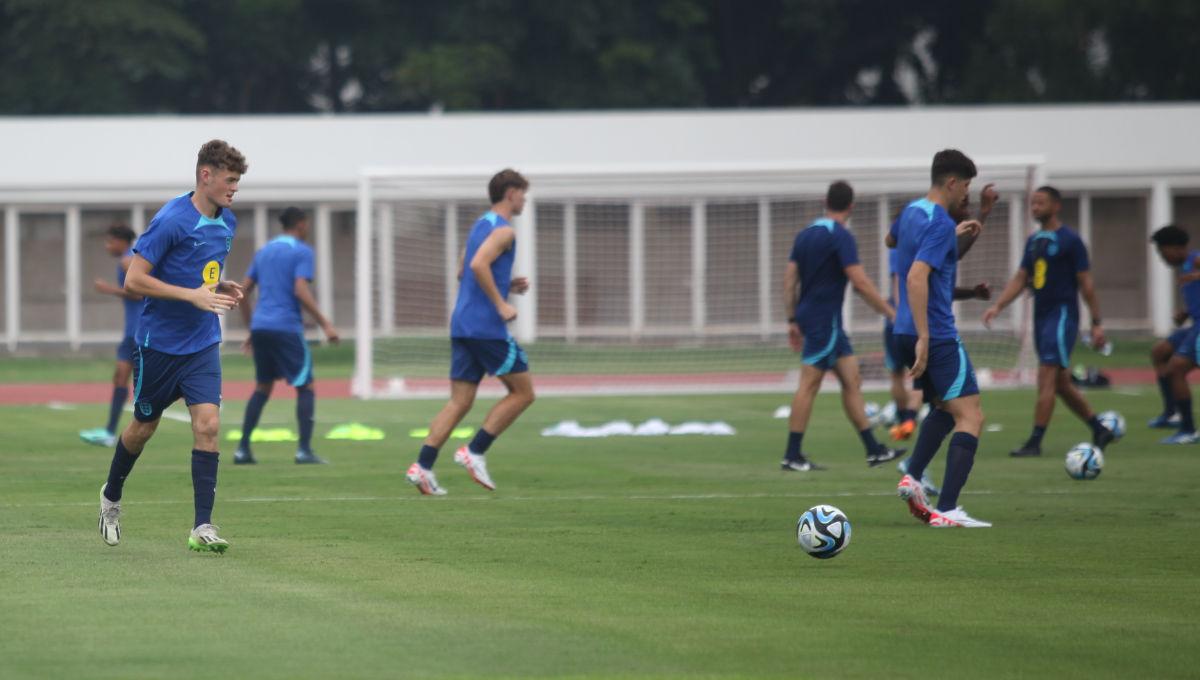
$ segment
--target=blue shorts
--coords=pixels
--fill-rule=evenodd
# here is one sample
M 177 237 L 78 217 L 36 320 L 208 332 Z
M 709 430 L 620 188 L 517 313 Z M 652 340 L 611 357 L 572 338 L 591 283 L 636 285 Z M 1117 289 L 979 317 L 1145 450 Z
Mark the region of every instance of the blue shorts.
M 135 339 L 131 336 L 125 336 L 116 349 L 116 356 L 117 360 L 132 363 L 135 361 L 135 353 L 137 346 Z
M 903 367 L 899 353 L 899 349 L 896 343 L 894 332 L 894 327 L 892 323 L 886 322 L 884 327 L 883 336 L 883 345 L 884 361 L 886 369 L 891 373 L 896 373 L 902 371 Z
M 838 318 L 831 319 L 825 317 L 820 319 L 798 319 L 799 326 L 804 338 L 802 356 L 803 363 L 825 370 L 831 370 L 839 358 L 853 354 L 852 346 Z
M 1079 325 L 1078 316 L 1070 313 L 1068 307 L 1063 306 L 1059 311 L 1048 313 L 1034 319 L 1034 337 L 1035 345 L 1040 365 L 1069 368 L 1071 354 L 1077 338 Z
M 1188 328 L 1182 338 L 1178 341 L 1178 345 L 1175 349 L 1175 353 L 1188 359 L 1197 364 L 1200 364 L 1200 324 L 1194 324 Z M 1174 338 L 1175 334 L 1170 337 Z
M 507 339 L 451 338 L 452 354 L 450 376 L 451 380 L 478 383 L 483 379 L 485 373 L 499 377 L 508 374 L 527 372 L 529 368 L 527 355 L 511 337 Z
M 926 403 L 945 402 L 957 398 L 979 394 L 975 372 L 961 340 L 931 339 L 926 369 L 923 375 L 914 382 L 914 388 L 922 390 Z M 895 334 L 895 336 L 903 366 L 911 367 L 915 361 L 916 336 Z
M 250 333 L 257 380 L 260 384 L 271 383 L 280 378 L 287 380 L 292 386 L 303 387 L 310 384 L 313 379 L 312 360 L 308 345 L 302 333 L 270 330 L 255 330 Z
M 1195 325 L 1182 328 L 1180 328 L 1171 333 L 1166 340 L 1171 346 L 1173 351 L 1178 352 L 1183 345 L 1189 333 L 1191 333 Z
M 207 403 L 219 405 L 221 401 L 221 368 L 218 342 L 208 347 L 193 354 L 183 355 L 172 355 L 144 347 L 137 348 L 134 366 L 134 414 L 136 419 L 142 422 L 151 422 L 157 420 L 165 409 L 182 397 L 188 406 Z

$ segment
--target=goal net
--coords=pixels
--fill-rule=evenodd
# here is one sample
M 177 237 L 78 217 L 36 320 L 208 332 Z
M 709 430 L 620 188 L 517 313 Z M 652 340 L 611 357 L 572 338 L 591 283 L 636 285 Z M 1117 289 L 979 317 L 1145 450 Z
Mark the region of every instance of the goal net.
M 850 224 L 866 272 L 886 296 L 889 286 L 885 235 L 896 213 L 927 190 L 929 161 L 925 160 L 738 167 L 518 168 L 531 182 L 524 213 L 514 220 L 518 252 L 513 274 L 531 278 L 531 292 L 509 299 L 519 311 L 509 330 L 526 350 L 541 394 L 602 394 L 794 391 L 800 359 L 787 348 L 782 279 L 795 233 L 823 215 L 823 196 L 831 180 L 848 180 L 857 196 Z M 356 369 L 353 392 L 362 397 L 430 397 L 448 394 L 449 316 L 455 302 L 459 259 L 471 226 L 488 208 L 485 185 L 497 168 L 434 172 L 402 169 L 368 169 L 360 177 L 356 241 Z M 1042 161 L 1036 158 L 980 159 L 973 204 L 984 183 L 995 183 L 1002 196 L 975 247 L 960 264 L 960 286 L 989 282 L 996 295 L 1016 268 L 1030 224 L 1025 207 L 1029 191 L 1042 180 Z M 1025 384 L 1031 380 L 1032 359 L 1027 338 L 1029 306 L 1021 299 L 986 331 L 979 320 L 988 302 L 956 302 L 960 330 L 983 384 Z M 843 314 L 868 387 L 883 384 L 882 318 L 849 290 Z M 491 377 L 481 386 L 484 394 L 502 389 Z

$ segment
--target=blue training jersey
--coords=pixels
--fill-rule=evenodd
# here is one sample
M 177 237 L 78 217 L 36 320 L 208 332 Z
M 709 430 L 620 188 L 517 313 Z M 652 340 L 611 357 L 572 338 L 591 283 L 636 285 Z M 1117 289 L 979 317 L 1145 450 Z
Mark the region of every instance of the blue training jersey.
M 314 269 L 313 249 L 305 242 L 288 235 L 281 235 L 271 241 L 256 253 L 247 275 L 259 288 L 258 304 L 254 311 L 250 328 L 254 330 L 266 330 L 303 332 L 301 306 L 294 292 L 295 281 L 299 279 L 312 280 Z
M 906 281 L 913 263 L 920 260 L 931 268 L 928 289 L 927 320 L 930 339 L 957 339 L 958 335 L 953 316 L 952 304 L 957 268 L 957 247 L 956 224 L 943 207 L 923 198 L 909 203 L 889 232 L 897 242 L 897 273 L 901 281 Z M 907 285 L 900 285 L 899 290 L 899 302 L 894 328 L 896 334 L 916 336 L 917 332 L 908 298 Z
M 190 192 L 166 203 L 151 221 L 147 230 L 137 241 L 134 252 L 153 264 L 150 274 L 165 283 L 186 288 L 197 288 L 203 284 L 215 284 L 220 281 L 221 273 L 236 230 L 236 219 L 231 210 L 220 210 L 215 218 L 204 216 L 192 205 Z M 146 297 L 143 304 L 135 337 L 140 346 L 175 355 L 192 354 L 221 341 L 221 332 L 217 313 L 199 309 L 187 302 Z
M 888 301 L 894 308 L 898 303 L 898 292 L 897 288 L 903 285 L 897 283 L 896 275 L 899 269 L 899 251 L 895 248 L 890 248 L 888 255 L 888 288 L 889 292 Z
M 1065 306 L 1069 314 L 1078 318 L 1078 274 L 1089 270 L 1089 260 L 1086 247 L 1079 235 L 1064 224 L 1054 230 L 1039 230 L 1027 239 L 1021 266 L 1027 273 L 1029 284 L 1033 291 L 1035 317 L 1056 314 Z
M 123 337 L 129 338 L 135 335 L 138 324 L 138 318 L 141 312 L 142 301 L 122 297 L 123 308 L 124 312 L 124 322 Z M 117 285 L 123 288 L 126 277 L 126 269 L 122 266 L 122 262 L 117 262 L 116 271 Z M 122 259 L 134 256 L 134 250 L 132 247 L 123 254 Z
M 451 338 L 505 339 L 509 337 L 507 326 L 492 302 L 479 286 L 469 265 L 475 254 L 494 230 L 510 225 L 506 219 L 494 212 L 488 211 L 473 226 L 467 239 L 462 276 L 453 313 L 451 317 Z M 491 265 L 491 272 L 502 299 L 507 299 L 511 284 L 512 272 L 516 251 L 515 238 L 510 248 L 499 256 Z
M 845 268 L 859 263 L 856 244 L 852 234 L 841 224 L 831 219 L 823 218 L 814 222 L 796 235 L 789 259 L 797 265 L 801 287 L 800 297 L 795 310 L 796 319 L 821 320 L 840 317 L 847 280 Z
M 1193 281 L 1182 285 L 1182 295 L 1189 315 L 1195 324 L 1200 322 L 1200 281 Z M 1197 270 L 1195 262 L 1200 256 L 1200 250 L 1194 250 L 1189 252 L 1186 260 L 1180 268 L 1180 272 L 1184 274 L 1191 273 Z

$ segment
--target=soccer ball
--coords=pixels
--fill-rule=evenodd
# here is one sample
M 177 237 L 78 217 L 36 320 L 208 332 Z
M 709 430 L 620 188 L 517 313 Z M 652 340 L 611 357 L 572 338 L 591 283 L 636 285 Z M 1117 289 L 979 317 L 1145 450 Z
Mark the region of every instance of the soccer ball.
M 828 505 L 817 505 L 804 512 L 800 517 L 797 524 L 797 539 L 802 549 L 811 556 L 818 559 L 827 559 L 836 556 L 848 546 L 851 536 L 851 525 L 845 514 L 836 507 Z
M 880 414 L 880 419 L 883 425 L 890 427 L 897 424 L 898 410 L 895 402 L 892 401 L 885 405 Z
M 874 402 L 866 402 L 864 410 L 864 414 L 871 426 L 877 426 L 881 420 L 881 410 L 878 404 Z
M 1080 480 L 1088 480 L 1093 479 L 1101 473 L 1104 463 L 1103 455 L 1100 449 L 1089 443 L 1084 442 L 1077 445 L 1067 453 L 1065 463 L 1066 471 L 1070 477 Z
M 1113 432 L 1116 439 L 1120 439 L 1125 434 L 1126 428 L 1125 420 L 1122 415 L 1115 411 L 1110 411 L 1101 412 L 1097 417 L 1100 423 L 1106 428 Z

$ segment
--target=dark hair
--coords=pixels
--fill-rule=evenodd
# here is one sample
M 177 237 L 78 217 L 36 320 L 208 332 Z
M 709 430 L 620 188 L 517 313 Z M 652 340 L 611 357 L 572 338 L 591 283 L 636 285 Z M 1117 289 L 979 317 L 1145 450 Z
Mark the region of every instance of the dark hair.
M 501 171 L 491 178 L 488 185 L 488 195 L 492 204 L 498 203 L 504 199 L 508 189 L 512 188 L 517 189 L 527 189 L 530 183 L 518 172 L 510 168 Z
M 199 151 L 197 158 L 197 171 L 202 166 L 207 166 L 222 170 L 229 170 L 240 175 L 245 174 L 248 168 L 245 158 L 241 152 L 224 141 L 215 139 L 204 144 Z
M 1061 193 L 1055 188 L 1049 185 L 1044 185 L 1039 187 L 1035 191 L 1035 193 L 1044 193 L 1051 197 L 1056 202 L 1061 203 L 1062 199 Z
M 956 149 L 946 149 L 936 153 L 933 159 L 931 171 L 932 185 L 941 186 L 949 176 L 965 180 L 974 178 L 977 174 L 976 166 L 973 161 L 962 152 Z
M 279 221 L 285 230 L 292 230 L 295 226 L 308 217 L 307 213 L 297 207 L 289 206 L 283 211 L 279 217 Z
M 122 224 L 113 224 L 106 229 L 106 236 L 132 243 L 136 238 L 136 234 L 129 226 Z
M 1179 226 L 1173 225 L 1166 225 L 1153 233 L 1151 239 L 1158 247 L 1175 246 L 1186 246 L 1189 241 L 1189 236 L 1187 232 Z
M 854 200 L 854 193 L 850 184 L 843 180 L 838 180 L 831 184 L 827 191 L 825 202 L 826 208 L 834 212 L 840 212 L 849 209 Z

